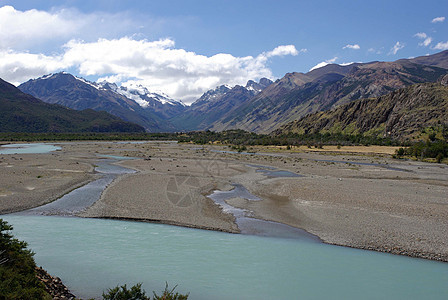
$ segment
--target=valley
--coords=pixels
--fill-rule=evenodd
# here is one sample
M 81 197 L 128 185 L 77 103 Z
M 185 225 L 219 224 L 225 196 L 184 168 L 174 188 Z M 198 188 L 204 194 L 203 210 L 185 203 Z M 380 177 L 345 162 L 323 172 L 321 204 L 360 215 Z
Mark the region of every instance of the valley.
M 248 210 L 249 216 L 290 225 L 316 235 L 326 243 L 418 257 L 447 261 L 448 257 L 446 222 L 447 167 L 443 165 L 408 161 L 390 160 L 390 153 L 395 149 L 381 148 L 356 148 L 346 147 L 325 152 L 306 149 L 291 151 L 259 146 L 255 148 L 256 153 L 248 154 L 227 151 L 221 146 L 199 146 L 166 142 L 128 143 L 108 142 L 104 143 L 87 142 L 78 144 L 60 143 L 62 150 L 47 154 L 27 154 L 3 155 L 1 159 L 2 182 L 9 182 L 3 187 L 1 201 L 2 213 L 18 211 L 40 205 L 88 180 L 98 179 L 99 173 L 92 169 L 102 159 L 115 156 L 133 158 L 121 161 L 119 165 L 136 170 L 136 173 L 122 175 L 106 188 L 100 199 L 79 215 L 85 217 L 137 220 L 231 232 L 240 232 L 233 216 L 221 210 L 208 196 L 215 190 L 226 191 L 233 189 L 232 184 L 240 184 L 261 200 L 253 201 L 238 196 L 227 201 L 230 205 Z M 295 177 L 270 177 L 258 168 L 288 171 L 301 176 Z M 55 160 L 59 166 L 44 163 Z
M 448 73 L 446 66 L 448 50 L 433 55 L 411 59 L 402 59 L 392 62 L 355 63 L 346 65 L 329 64 L 306 73 L 289 73 L 274 82 L 266 78 L 261 78 L 258 83 L 250 79 L 245 86 L 233 86 L 222 85 L 206 92 L 189 106 L 172 99 L 160 92 L 151 92 L 149 88 L 133 84 L 124 85 L 119 87 L 115 84 L 106 82 L 94 83 L 64 72 L 48 75 L 20 84 L 19 89 L 46 102 L 63 105 L 76 110 L 89 109 L 108 112 L 125 120 L 143 126 L 147 132 L 169 132 L 209 130 L 218 131 L 237 129 L 266 134 L 285 126 L 291 126 L 289 122 L 297 122 L 312 113 L 336 109 L 360 99 L 377 98 L 412 85 L 437 82 Z M 358 131 L 364 133 L 364 129 L 351 126 L 351 133 Z M 384 133 L 374 129 L 370 134 L 377 135 L 384 135 Z M 443 121 L 440 116 L 430 121 Z M 421 124 L 429 121 L 423 118 Z

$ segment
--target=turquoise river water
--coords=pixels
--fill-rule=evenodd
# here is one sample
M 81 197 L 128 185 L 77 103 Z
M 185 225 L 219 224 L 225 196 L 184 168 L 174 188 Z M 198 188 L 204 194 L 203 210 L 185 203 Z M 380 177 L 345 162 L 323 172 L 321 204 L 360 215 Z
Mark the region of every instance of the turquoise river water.
M 19 216 L 7 215 L 2 217 L 14 226 L 14 233 L 19 239 L 27 241 L 31 249 L 36 252 L 35 261 L 51 273 L 60 277 L 78 297 L 99 297 L 104 290 L 118 284 L 144 282 L 143 286 L 149 293 L 163 289 L 166 280 L 171 285 L 178 284 L 178 292 L 190 292 L 190 299 L 446 299 L 448 294 L 448 264 L 437 262 L 296 240 L 232 234 L 145 223 L 96 219 L 87 219 L 53 216 Z
M 190 292 L 190 299 L 416 299 L 448 299 L 448 264 L 439 262 L 323 244 L 313 239 L 283 238 L 216 232 L 149 223 L 30 214 L 0 216 L 14 226 L 14 234 L 18 239 L 27 241 L 30 247 L 35 253 L 36 263 L 54 275 L 60 277 L 74 294 L 82 298 L 100 298 L 103 291 L 119 284 L 132 285 L 141 281 L 149 296 L 153 291 L 160 292 L 167 281 L 171 286 L 178 285 L 176 290 L 183 293 Z M 98 170 L 114 174 L 118 169 L 100 165 Z M 89 188 L 96 191 L 98 183 Z

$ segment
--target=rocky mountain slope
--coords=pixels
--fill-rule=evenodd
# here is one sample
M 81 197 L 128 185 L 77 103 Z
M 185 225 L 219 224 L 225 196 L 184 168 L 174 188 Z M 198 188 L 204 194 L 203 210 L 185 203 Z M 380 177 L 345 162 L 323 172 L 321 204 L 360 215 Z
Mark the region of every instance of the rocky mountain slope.
M 99 112 L 89 109 L 80 111 L 69 109 L 59 105 L 46 103 L 32 96 L 22 92 L 14 86 L 0 79 L 0 132 L 144 132 L 144 128 L 138 125 L 126 122 L 105 112 Z
M 326 112 L 317 112 L 287 124 L 274 131 L 274 134 L 279 135 L 291 133 L 305 134 L 322 133 L 360 134 L 383 137 L 389 137 L 399 140 L 408 140 L 418 136 L 427 127 L 440 125 L 448 122 L 448 75 L 446 75 L 438 83 L 425 83 L 412 85 L 392 92 L 386 95 L 377 98 L 357 100 Z
M 272 81 L 263 77 L 258 83 L 252 80 L 248 81 L 245 87 L 238 85 L 232 88 L 232 87 L 225 85 L 220 86 L 203 94 L 203 95 L 182 113 L 171 119 L 171 122 L 183 130 L 206 130 L 211 128 L 213 124 L 220 120 L 231 118 L 243 104 L 261 92 L 272 83 Z
M 174 131 L 243 129 L 260 133 L 268 133 L 286 124 L 316 111 L 326 111 L 359 99 L 383 96 L 393 91 L 418 83 L 433 82 L 448 72 L 448 50 L 432 55 L 386 62 L 355 63 L 348 65 L 330 64 L 306 73 L 289 73 L 275 82 L 263 78 L 259 82 L 249 81 L 246 86 L 220 86 L 205 93 L 189 107 L 162 94 L 150 92 L 144 87 L 135 85 L 119 86 L 109 83 L 93 83 L 66 73 L 53 74 L 23 83 L 19 88 L 49 103 L 56 103 L 75 109 L 89 108 L 106 111 L 121 118 L 144 126 L 147 131 Z
M 347 66 L 329 65 L 312 71 L 305 74 L 301 73 L 288 73 L 282 78 L 278 80 L 256 96 L 242 104 L 231 118 L 222 118 L 212 124 L 210 130 L 223 130 L 235 128 L 264 133 L 270 132 L 284 124 L 298 119 L 312 112 L 323 111 L 345 104 L 358 99 L 381 96 L 393 91 L 413 84 L 427 82 L 434 82 L 441 76 L 448 73 L 448 69 L 414 63 L 408 60 L 402 60 L 394 62 L 375 62 L 363 64 L 352 64 Z
M 157 131 L 173 131 L 174 127 L 168 122 L 163 120 L 183 109 L 183 103 L 172 101 L 160 95 L 152 95 L 146 90 L 139 86 L 133 86 L 126 88 L 118 88 L 115 84 L 105 83 L 96 84 L 67 73 L 61 72 L 62 73 L 52 74 L 28 81 L 22 84 L 18 88 L 22 91 L 42 100 L 47 103 L 58 104 L 77 110 L 81 110 L 89 108 L 98 111 L 105 111 L 126 121 L 136 123 L 142 126 L 148 131 L 152 132 Z M 160 100 L 154 99 L 157 97 L 164 100 L 165 104 Z M 165 111 L 163 107 L 167 108 Z
M 422 56 L 411 59 L 409 59 L 410 62 L 420 64 L 431 66 L 434 66 L 443 68 L 448 69 L 448 50 L 431 55 Z

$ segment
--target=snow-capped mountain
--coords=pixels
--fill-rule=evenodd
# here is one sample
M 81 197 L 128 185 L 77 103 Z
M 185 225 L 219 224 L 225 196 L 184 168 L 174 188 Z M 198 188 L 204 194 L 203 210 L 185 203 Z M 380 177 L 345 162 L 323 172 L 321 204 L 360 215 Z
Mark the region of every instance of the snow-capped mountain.
M 125 120 L 139 124 L 149 131 L 172 131 L 176 130 L 166 119 L 178 113 L 184 109 L 184 105 L 178 101 L 175 101 L 159 94 L 155 95 L 142 87 L 132 89 L 119 87 L 115 84 L 106 82 L 98 83 L 91 82 L 82 78 L 76 77 L 68 73 L 63 72 L 52 74 L 28 81 L 20 85 L 19 89 L 26 93 L 30 94 L 48 103 L 54 103 L 78 110 L 91 109 L 99 111 L 106 111 Z
M 217 86 L 217 87 L 206 92 L 190 106 L 194 107 L 200 105 L 201 103 L 210 102 L 218 99 L 223 95 L 232 89 L 232 87 L 228 85 L 220 85 L 222 86 Z
M 227 85 L 222 85 L 206 92 L 196 101 L 182 113 L 171 119 L 172 123 L 187 130 L 204 130 L 210 128 L 214 123 L 218 122 L 222 119 L 229 118 L 248 101 L 262 91 L 273 82 L 263 77 L 258 83 L 251 80 L 247 83 L 245 87 L 238 85 L 231 87 Z
M 254 95 L 256 95 L 261 92 L 268 86 L 273 83 L 272 81 L 266 78 L 261 78 L 259 82 L 258 83 L 252 80 L 249 80 L 246 85 L 246 89 L 250 91 L 253 91 Z
M 132 83 L 128 83 L 118 86 L 114 83 L 105 81 L 97 83 L 89 83 L 101 89 L 106 89 L 111 90 L 115 92 L 128 98 L 133 100 L 142 107 L 147 108 L 155 105 L 152 103 L 155 101 L 159 102 L 164 105 L 181 106 L 186 106 L 182 101 L 173 99 L 168 96 L 162 92 L 152 92 L 146 87 L 142 85 Z
M 226 94 L 230 92 L 235 88 L 239 89 L 242 86 L 235 86 L 233 87 L 229 85 L 221 85 L 204 93 L 201 97 L 192 104 L 192 107 L 196 107 L 201 105 L 207 102 L 214 102 L 218 101 Z M 273 82 L 266 78 L 261 78 L 258 83 L 252 80 L 249 80 L 244 88 L 248 91 L 251 96 L 255 96 L 262 91 L 269 85 Z

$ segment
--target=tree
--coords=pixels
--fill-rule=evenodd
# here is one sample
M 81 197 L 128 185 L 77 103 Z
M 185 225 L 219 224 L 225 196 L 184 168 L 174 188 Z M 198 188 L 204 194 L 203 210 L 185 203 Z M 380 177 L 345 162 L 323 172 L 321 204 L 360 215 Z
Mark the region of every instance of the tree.
M 33 257 L 34 253 L 26 247 L 28 243 L 15 239 L 11 233 L 13 227 L 0 218 L 0 299 L 21 299 L 25 300 L 30 299 L 51 299 L 50 295 L 46 293 L 43 285 L 36 276 L 35 265 Z

